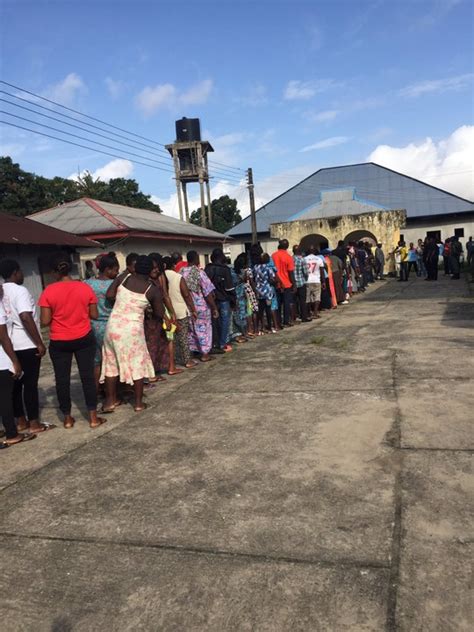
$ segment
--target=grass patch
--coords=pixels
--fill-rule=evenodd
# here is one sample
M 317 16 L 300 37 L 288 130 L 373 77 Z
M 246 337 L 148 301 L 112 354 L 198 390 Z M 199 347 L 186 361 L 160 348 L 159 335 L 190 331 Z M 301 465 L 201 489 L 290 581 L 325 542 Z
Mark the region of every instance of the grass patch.
M 317 337 L 313 337 L 310 341 L 310 344 L 317 345 L 323 345 L 325 341 L 325 337 L 323 336 L 315 336 Z

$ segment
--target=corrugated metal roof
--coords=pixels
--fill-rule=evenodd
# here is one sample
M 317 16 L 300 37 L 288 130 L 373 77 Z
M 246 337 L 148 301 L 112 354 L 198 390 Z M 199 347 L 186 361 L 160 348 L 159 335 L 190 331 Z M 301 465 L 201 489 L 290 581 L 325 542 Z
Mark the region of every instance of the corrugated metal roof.
M 79 234 L 90 235 L 121 231 L 131 232 L 136 231 L 174 235 L 181 237 L 194 237 L 213 241 L 225 239 L 225 236 L 220 233 L 173 218 L 163 214 L 148 210 L 124 206 L 112 203 L 82 198 L 62 205 L 36 213 L 28 217 L 37 222 Z
M 474 211 L 474 202 L 470 201 L 374 163 L 359 164 L 321 169 L 259 209 L 257 215 L 257 232 L 269 232 L 269 224 L 288 221 L 291 217 L 321 200 L 321 191 L 345 187 L 354 188 L 357 196 L 369 203 L 375 203 L 385 207 L 396 209 L 406 209 L 408 219 L 417 217 Z M 228 231 L 228 235 L 233 237 L 251 233 L 250 216 Z
M 2 213 L 0 213 L 0 243 L 5 244 L 23 244 L 69 246 L 80 247 L 97 247 L 97 243 L 88 239 L 66 232 L 62 230 L 35 222 L 28 218 L 22 218 Z

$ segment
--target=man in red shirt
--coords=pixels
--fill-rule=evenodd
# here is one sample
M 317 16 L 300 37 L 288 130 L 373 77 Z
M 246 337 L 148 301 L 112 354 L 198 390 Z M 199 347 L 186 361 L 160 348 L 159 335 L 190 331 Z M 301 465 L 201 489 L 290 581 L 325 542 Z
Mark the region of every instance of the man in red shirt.
M 187 267 L 187 262 L 183 261 L 183 258 L 180 252 L 175 252 L 171 254 L 171 259 L 174 266 L 174 271 L 178 272 L 185 267 Z
M 285 239 L 279 240 L 278 250 L 272 256 L 273 261 L 277 269 L 277 274 L 281 285 L 281 289 L 277 291 L 280 314 L 281 319 L 281 309 L 283 305 L 283 318 L 282 323 L 286 326 L 292 326 L 290 320 L 292 296 L 296 288 L 294 276 L 294 262 L 293 258 L 287 251 L 289 247 L 289 242 Z

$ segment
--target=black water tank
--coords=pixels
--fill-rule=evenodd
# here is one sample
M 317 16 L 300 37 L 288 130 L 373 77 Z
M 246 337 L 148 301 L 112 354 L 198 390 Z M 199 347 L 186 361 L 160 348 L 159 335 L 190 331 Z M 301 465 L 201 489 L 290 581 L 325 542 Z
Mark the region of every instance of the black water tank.
M 176 132 L 176 138 L 177 142 L 197 141 L 201 141 L 200 120 L 197 118 L 189 118 L 183 117 L 183 118 L 175 122 Z

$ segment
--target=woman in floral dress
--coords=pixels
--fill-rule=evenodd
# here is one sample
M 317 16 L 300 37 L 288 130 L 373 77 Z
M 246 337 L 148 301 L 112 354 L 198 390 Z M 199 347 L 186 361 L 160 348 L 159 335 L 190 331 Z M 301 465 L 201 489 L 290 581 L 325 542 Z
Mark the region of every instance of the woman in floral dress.
M 151 258 L 142 254 L 137 260 L 134 273 L 116 279 L 109 288 L 106 294 L 107 299 L 116 300 L 107 325 L 104 339 L 101 381 L 105 381 L 106 398 L 104 402 L 103 412 L 113 412 L 118 403 L 117 398 L 117 380 L 134 386 L 135 401 L 134 408 L 137 413 L 147 408 L 143 401 L 143 392 L 144 378 L 153 378 L 156 374 L 147 348 L 144 330 L 144 312 L 150 304 L 157 319 L 163 319 L 164 309 L 161 293 L 149 279 L 153 266 Z
M 91 287 L 97 298 L 98 316 L 98 320 L 91 320 L 91 325 L 95 336 L 96 344 L 96 352 L 94 360 L 94 370 L 97 388 L 99 390 L 99 381 L 101 372 L 102 356 L 102 349 L 106 326 L 113 308 L 113 304 L 106 299 L 106 293 L 113 281 L 117 277 L 119 270 L 119 264 L 114 252 L 110 252 L 97 258 L 96 262 L 99 273 L 97 278 L 90 278 L 84 282 Z
M 192 295 L 197 314 L 197 318 L 190 321 L 189 338 L 189 344 L 190 350 L 200 354 L 200 358 L 202 362 L 206 362 L 211 359 L 209 355 L 212 345 L 212 318 L 218 318 L 218 312 L 213 293 L 214 286 L 204 271 L 199 268 L 199 254 L 195 251 L 189 251 L 187 255 L 188 267 L 182 268 L 181 272 Z

